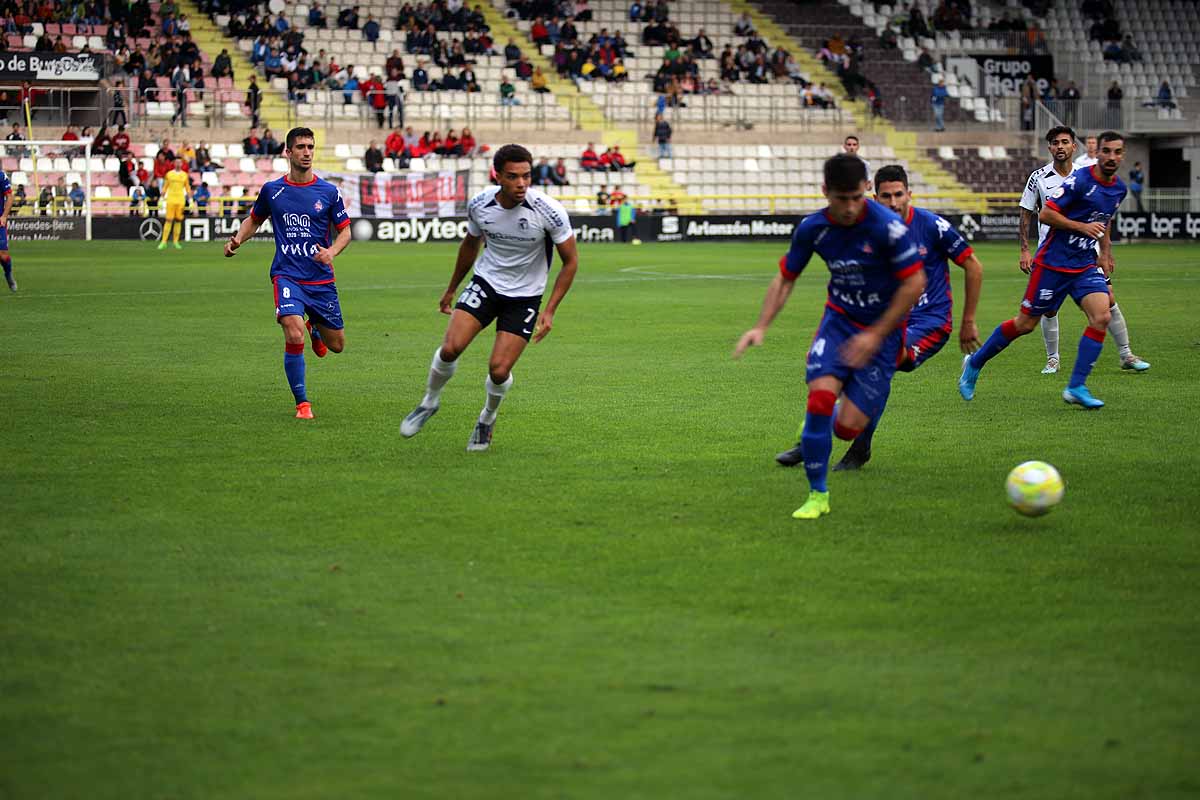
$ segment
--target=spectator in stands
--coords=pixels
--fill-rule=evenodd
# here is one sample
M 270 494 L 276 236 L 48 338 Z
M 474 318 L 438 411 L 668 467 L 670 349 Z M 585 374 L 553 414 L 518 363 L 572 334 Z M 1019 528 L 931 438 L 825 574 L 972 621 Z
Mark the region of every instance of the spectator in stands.
M 736 36 L 745 37 L 749 36 L 755 32 L 752 19 L 748 13 L 743 13 L 735 23 L 733 32 Z
M 1127 63 L 1134 63 L 1143 61 L 1143 55 L 1134 43 L 1131 35 L 1126 35 L 1122 44 L 1122 50 Z
M 234 75 L 232 67 L 232 61 L 227 49 L 223 48 L 221 52 L 214 61 L 210 74 L 215 78 L 223 78 L 227 77 L 232 79 Z
M 530 86 L 533 91 L 539 93 L 549 93 L 548 82 L 540 66 L 535 67 L 530 79 Z
M 1119 42 L 1115 41 L 1111 41 L 1104 45 L 1102 53 L 1103 59 L 1107 61 L 1113 61 L 1117 63 L 1121 63 L 1125 62 L 1125 57 Z
M 520 49 L 516 44 L 514 39 L 510 38 L 504 49 L 504 58 L 508 67 L 514 67 L 521 57 L 521 53 Z
M 160 188 L 166 175 L 170 170 L 172 166 L 171 152 L 166 149 L 160 149 L 156 154 L 153 160 L 153 180 L 151 184 Z
M 514 68 L 515 73 L 517 78 L 521 80 L 529 80 L 533 73 L 533 69 L 532 65 L 529 61 L 527 56 L 521 55 Z
M 259 112 L 261 105 L 262 94 L 256 82 L 256 76 L 252 75 L 250 77 L 245 99 L 245 104 L 250 111 L 252 127 L 256 127 L 259 122 Z
M 339 28 L 355 30 L 359 29 L 359 5 L 354 6 L 340 11 L 337 20 L 337 24 Z
M 885 50 L 893 50 L 898 49 L 898 37 L 896 32 L 889 23 L 880 35 L 880 45 Z
M 216 171 L 216 166 L 212 161 L 210 151 L 206 141 L 201 140 L 197 147 L 191 165 L 192 169 L 199 172 L 212 171 Z
M 327 28 L 327 20 L 326 15 L 318 2 L 313 2 L 309 9 L 308 18 L 308 23 L 310 27 L 321 29 Z
M 944 114 L 945 116 L 945 104 L 949 94 L 946 88 L 944 78 L 939 77 L 937 83 L 933 88 L 931 94 L 931 103 L 934 119 L 934 132 L 945 131 Z
M 633 0 L 628 11 L 628 20 L 631 22 L 639 22 L 642 20 L 643 6 L 639 0 Z
M 568 44 L 573 44 L 577 42 L 579 38 L 577 29 L 572 19 L 568 17 L 560 27 L 559 34 L 559 41 Z
M 462 90 L 471 93 L 479 92 L 480 88 L 476 74 L 471 66 L 467 65 L 460 73 L 458 78 Z
M 539 160 L 538 164 L 533 167 L 532 174 L 532 184 L 538 186 L 548 186 L 554 183 L 553 179 L 554 171 L 552 166 L 548 163 L 548 159 L 543 157 Z
M 134 184 L 129 191 L 130 202 L 129 207 L 129 216 L 135 216 L 140 213 L 145 214 L 145 206 L 146 192 L 144 187 L 139 184 Z
M 633 170 L 637 162 L 627 162 L 624 156 L 620 151 L 620 145 L 613 145 L 608 152 L 610 168 L 612 171 Z
M 459 140 L 459 146 L 462 156 L 466 157 L 470 157 L 474 155 L 479 144 L 468 127 L 463 127 Z M 488 149 L 487 147 L 479 148 L 480 154 Z
M 929 38 L 930 32 L 923 13 L 920 7 L 914 3 L 910 6 L 908 22 L 908 35 L 914 38 Z
M 400 80 L 404 80 L 404 68 L 403 59 L 400 53 L 399 49 L 394 49 L 385 64 L 385 73 L 389 75 L 396 74 Z
M 359 88 L 364 99 L 375 114 L 378 127 L 382 129 L 384 127 L 387 108 L 387 97 L 384 84 L 376 73 L 371 73 L 368 79 L 361 84 Z
M 206 183 L 200 181 L 192 192 L 193 201 L 195 205 L 197 213 L 202 216 L 207 214 L 208 203 L 211 198 L 211 191 Z
M 153 181 L 145 186 L 145 196 L 146 216 L 157 217 L 159 214 L 159 205 L 161 197 L 161 188 L 159 184 Z
M 500 104 L 503 106 L 516 106 L 521 104 L 520 100 L 515 96 L 515 87 L 507 77 L 503 77 L 499 88 L 500 98 Z
M 1142 163 L 1139 161 L 1134 163 L 1133 167 L 1130 171 L 1128 184 L 1129 190 L 1135 200 L 1137 212 L 1140 213 L 1144 212 L 1142 197 L 1142 193 L 1144 188 L 1144 173 L 1142 169 Z
M 246 156 L 265 155 L 259 130 L 256 126 L 251 128 L 249 135 L 242 140 L 243 150 Z
M 622 187 L 620 185 L 616 185 L 609 197 L 608 205 L 610 209 L 615 208 L 619 206 L 626 201 L 627 195 L 622 191 Z
M 125 124 L 118 125 L 117 133 L 112 136 L 111 141 L 114 153 L 119 156 L 129 153 L 130 147 L 130 138 L 125 129 Z
M 362 33 L 363 37 L 367 42 L 374 43 L 379 39 L 381 29 L 379 22 L 374 19 L 373 15 L 369 14 L 367 19 L 362 28 Z
M 175 67 L 170 80 L 174 95 L 175 112 L 171 119 L 170 125 L 175 125 L 178 119 L 185 128 L 187 124 L 187 92 L 192 86 L 190 66 L 180 63 Z
M 404 91 L 399 72 L 391 71 L 384 85 L 384 91 L 386 100 L 388 123 L 388 127 L 403 127 L 405 110 L 404 105 Z
M 671 141 L 672 135 L 672 127 L 665 119 L 662 114 L 656 114 L 653 134 L 653 138 L 658 146 L 658 158 L 673 158 Z
M 35 42 L 34 49 L 37 52 L 52 52 L 54 47 L 54 41 L 44 32 L 38 36 Z
M 420 138 L 415 133 L 411 125 L 406 127 L 403 136 L 405 148 L 411 151 L 420 144 Z
M 596 199 L 597 213 L 602 214 L 607 214 L 609 209 L 609 205 L 611 197 L 605 185 L 601 185 L 598 189 L 596 195 Z
M 281 155 L 283 148 L 283 144 L 278 141 L 269 127 L 264 130 L 261 141 L 261 145 L 262 155 L 272 156 Z
M 86 198 L 83 190 L 78 182 L 74 182 L 71 189 L 68 194 L 72 211 L 77 216 L 82 216 Z
M 427 91 L 431 90 L 430 82 L 428 74 L 425 68 L 425 62 L 422 60 L 418 60 L 417 65 L 412 73 L 411 82 L 412 88 L 416 91 Z
M 589 6 L 589 0 L 574 0 L 574 13 L 569 15 L 581 22 L 591 22 L 593 19 L 593 13 Z
M 353 105 L 355 93 L 359 88 L 359 82 L 353 71 L 353 65 L 348 65 L 346 69 L 347 74 L 345 79 L 342 83 L 343 105 Z
M 384 147 L 384 153 L 386 157 L 395 158 L 406 149 L 403 134 L 399 128 L 395 128 L 388 136 L 385 140 Z
M 538 46 L 552 44 L 549 31 L 541 17 L 536 17 L 530 29 L 530 36 Z
M 380 149 L 376 141 L 372 140 L 365 152 L 364 157 L 364 163 L 367 171 L 374 173 L 382 172 L 383 168 L 384 154 Z
M 1175 109 L 1176 105 L 1173 99 L 1173 94 L 1171 89 L 1167 80 L 1163 80 L 1158 90 L 1156 98 L 1157 105 L 1161 108 L 1171 109 Z
M 700 28 L 697 33 L 696 37 L 692 39 L 689 43 L 692 53 L 695 58 L 709 59 L 714 58 L 712 41 L 707 35 L 704 28 Z
M 593 142 L 588 142 L 587 146 L 580 156 L 580 167 L 585 171 L 605 171 L 605 167 L 601 163 Z

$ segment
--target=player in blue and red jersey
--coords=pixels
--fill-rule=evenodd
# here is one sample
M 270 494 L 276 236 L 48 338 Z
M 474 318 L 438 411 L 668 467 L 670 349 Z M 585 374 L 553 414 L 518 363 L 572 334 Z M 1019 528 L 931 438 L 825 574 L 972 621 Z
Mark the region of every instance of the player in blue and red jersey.
M 816 519 L 830 510 L 827 474 L 833 434 L 851 442 L 884 410 L 894 372 L 903 357 L 903 327 L 905 318 L 925 288 L 926 278 L 918 248 L 907 227 L 895 213 L 868 198 L 866 165 L 855 156 L 841 154 L 825 162 L 823 191 L 829 203 L 826 209 L 805 218 L 796 228 L 790 250 L 780 262 L 780 271 L 768 289 L 758 323 L 741 337 L 733 353 L 736 359 L 749 347 L 762 345 L 768 326 L 786 303 L 796 280 L 816 251 L 826 262 L 831 274 L 825 311 L 808 354 L 806 376 L 808 388 L 807 411 L 801 441 L 810 491 L 807 501 L 792 514 L 796 519 Z M 832 417 L 840 394 L 837 421 Z
M 3 199 L 2 211 L 0 211 L 0 266 L 2 266 L 5 279 L 10 291 L 16 292 L 18 287 L 12 272 L 12 260 L 9 253 L 7 225 L 14 198 L 10 181 L 6 173 L 0 169 L 0 195 Z
M 1076 362 L 1068 385 L 1062 395 L 1065 402 L 1091 409 L 1105 405 L 1087 390 L 1086 380 L 1101 351 L 1111 316 L 1111 299 L 1106 279 L 1115 267 L 1112 255 L 1109 223 L 1126 194 L 1126 186 L 1116 175 L 1124 155 L 1123 135 L 1109 130 L 1098 136 L 1099 162 L 1074 171 L 1060 186 L 1049 193 L 1038 219 L 1052 228 L 1037 251 L 1030 279 L 1018 315 L 998 326 L 981 349 L 965 359 L 958 387 L 964 400 L 972 400 L 981 367 L 1018 337 L 1030 333 L 1037 325 L 1040 316 L 1058 309 L 1069 294 L 1089 318 L 1079 345 Z M 1099 241 L 1099 256 L 1094 248 Z
M 912 372 L 939 352 L 948 340 L 953 329 L 953 302 L 948 261 L 952 261 L 965 271 L 965 292 L 959 336 L 961 351 L 970 355 L 981 346 L 975 316 L 983 278 L 983 268 L 970 245 L 948 221 L 933 212 L 911 205 L 912 198 L 906 171 L 899 165 L 887 165 L 877 171 L 874 178 L 875 199 L 900 216 L 916 243 L 925 268 L 926 288 L 909 314 L 905 327 L 905 343 L 898 371 Z M 870 460 L 872 439 L 880 418 L 876 416 L 834 467 L 834 471 L 859 469 Z M 775 459 L 784 466 L 793 466 L 803 461 L 803 446 L 798 443 L 795 447 L 778 455 Z
M 323 358 L 329 350 L 340 354 L 344 347 L 344 324 L 335 283 L 333 259 L 347 247 L 351 239 L 350 222 L 337 187 L 311 173 L 316 139 L 309 128 L 295 128 L 287 133 L 285 153 L 290 165 L 289 174 L 264 184 L 247 219 L 225 246 L 225 257 L 232 257 L 243 243 L 253 235 L 264 221 L 270 218 L 276 244 L 276 250 L 270 273 L 274 291 L 276 317 L 285 337 L 284 370 L 295 400 L 297 418 L 313 419 L 313 411 L 306 392 L 304 350 L 306 330 L 311 335 L 314 354 Z

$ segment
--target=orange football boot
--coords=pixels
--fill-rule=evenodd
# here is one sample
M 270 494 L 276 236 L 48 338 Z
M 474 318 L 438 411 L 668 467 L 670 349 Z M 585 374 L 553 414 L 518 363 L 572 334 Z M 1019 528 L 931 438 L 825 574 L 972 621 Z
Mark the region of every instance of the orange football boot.
M 319 336 L 319 332 L 315 331 L 311 322 L 306 319 L 306 326 L 310 335 L 313 353 L 319 358 L 325 357 L 328 351 L 327 346 Z
M 296 406 L 296 413 L 295 417 L 298 419 L 314 419 L 314 416 L 310 402 L 302 402 Z

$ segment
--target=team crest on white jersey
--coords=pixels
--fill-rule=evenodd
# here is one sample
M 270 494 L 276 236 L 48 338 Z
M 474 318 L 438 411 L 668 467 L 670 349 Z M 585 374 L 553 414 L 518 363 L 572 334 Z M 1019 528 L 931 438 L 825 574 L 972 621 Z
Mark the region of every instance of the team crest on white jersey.
M 527 218 L 521 217 L 518 222 L 519 228 L 523 231 L 528 230 L 529 222 Z

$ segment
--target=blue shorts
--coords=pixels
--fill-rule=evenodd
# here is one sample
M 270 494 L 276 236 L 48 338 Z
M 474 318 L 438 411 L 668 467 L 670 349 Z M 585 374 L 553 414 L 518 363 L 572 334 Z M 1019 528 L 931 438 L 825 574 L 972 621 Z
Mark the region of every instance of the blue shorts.
M 953 329 L 953 325 L 950 308 L 926 313 L 911 313 L 905 329 L 905 337 L 903 359 L 899 367 L 900 371 L 909 372 L 913 371 L 941 350 L 948 340 Z
M 272 280 L 274 291 L 276 321 L 286 316 L 303 316 L 307 313 L 310 319 L 332 329 L 340 330 L 345 328 L 336 287 L 334 283 L 316 284 L 302 284 L 284 276 L 274 276 Z
M 1048 269 L 1044 266 L 1035 264 L 1020 308 L 1021 312 L 1029 316 L 1036 317 L 1055 312 L 1059 309 L 1068 295 L 1078 304 L 1086 296 L 1093 293 L 1111 294 L 1105 275 L 1099 267 L 1092 267 L 1078 273 L 1066 273 Z
M 903 333 L 898 329 L 886 337 L 879 351 L 865 368 L 854 370 L 844 364 L 839 349 L 862 330 L 842 314 L 827 308 L 815 336 L 807 358 L 806 383 L 823 376 L 833 376 L 842 382 L 844 395 L 869 417 L 875 419 L 882 413 L 890 392 L 891 381 L 902 353 Z

